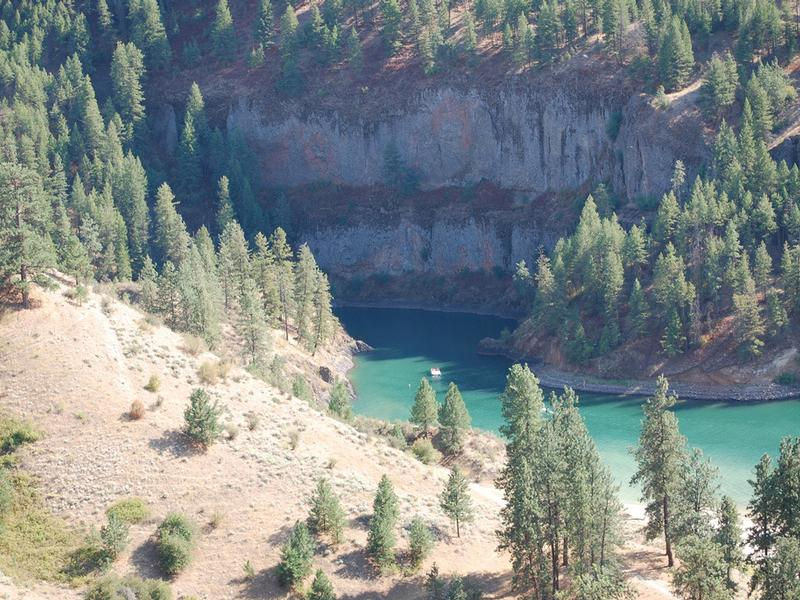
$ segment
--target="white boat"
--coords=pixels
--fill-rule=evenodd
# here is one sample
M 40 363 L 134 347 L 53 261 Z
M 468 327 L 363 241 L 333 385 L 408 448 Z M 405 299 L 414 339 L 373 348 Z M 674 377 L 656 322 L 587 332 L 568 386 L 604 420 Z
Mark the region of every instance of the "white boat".
M 430 375 L 433 377 L 440 377 L 441 375 L 441 371 L 438 367 L 434 367 L 430 369 Z

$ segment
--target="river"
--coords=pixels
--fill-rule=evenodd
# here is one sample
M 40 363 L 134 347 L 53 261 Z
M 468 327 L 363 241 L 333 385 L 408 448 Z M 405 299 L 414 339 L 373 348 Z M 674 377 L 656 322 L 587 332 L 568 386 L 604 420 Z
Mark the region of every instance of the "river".
M 510 361 L 501 357 L 481 356 L 475 352 L 479 340 L 487 336 L 498 336 L 504 327 L 513 328 L 513 321 L 496 317 L 463 313 L 400 309 L 341 307 L 335 311 L 350 335 L 370 344 L 375 350 L 357 355 L 350 377 L 358 395 L 353 409 L 358 413 L 386 420 L 406 420 L 420 379 L 433 367 L 441 368 L 442 378 L 431 380 L 440 402 L 443 398 L 448 382 L 453 381 L 459 386 L 475 427 L 496 433 L 502 421 L 498 396 L 502 391 Z M 762 403 L 681 401 L 676 408 L 681 430 L 692 446 L 701 448 L 719 469 L 721 490 L 743 505 L 749 499 L 750 489 L 747 481 L 761 455 L 766 452 L 776 456 L 781 437 L 800 434 L 800 399 Z M 637 441 L 640 426 L 642 397 L 580 393 L 580 409 L 602 457 L 620 483 L 623 501 L 638 501 L 638 491 L 629 487 L 628 482 L 634 470 L 634 462 L 629 450 Z

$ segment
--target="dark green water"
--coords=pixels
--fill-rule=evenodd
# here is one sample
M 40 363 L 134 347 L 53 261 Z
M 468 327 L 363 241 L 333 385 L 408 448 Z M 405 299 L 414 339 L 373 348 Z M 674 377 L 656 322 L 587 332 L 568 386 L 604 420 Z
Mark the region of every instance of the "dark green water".
M 499 357 L 480 356 L 475 351 L 478 341 L 485 336 L 497 336 L 503 328 L 514 326 L 512 321 L 489 316 L 401 309 L 380 309 L 343 307 L 336 310 L 340 320 L 351 335 L 372 345 L 376 350 L 356 356 L 356 365 L 350 375 L 358 395 L 354 409 L 359 413 L 387 420 L 406 420 L 419 381 L 434 365 L 442 370 L 442 378 L 432 382 L 440 401 L 450 380 L 459 386 L 476 427 L 496 432 L 502 421 L 498 397 L 502 390 L 510 361 Z M 692 445 L 701 448 L 720 469 L 722 490 L 741 504 L 746 503 L 750 491 L 747 481 L 755 464 L 764 452 L 776 454 L 781 436 L 800 435 L 800 399 L 769 403 L 681 402 L 677 408 L 681 429 Z M 639 432 L 642 398 L 581 393 L 581 410 L 602 456 L 622 485 L 622 497 L 629 501 L 637 500 L 638 492 L 626 486 L 635 466 L 628 449 L 636 443 Z

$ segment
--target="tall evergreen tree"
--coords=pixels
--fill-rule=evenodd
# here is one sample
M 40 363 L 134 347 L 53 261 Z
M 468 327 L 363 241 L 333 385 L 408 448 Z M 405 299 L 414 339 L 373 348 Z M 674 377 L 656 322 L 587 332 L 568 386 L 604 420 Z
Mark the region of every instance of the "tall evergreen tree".
M 289 316 L 292 312 L 293 302 L 293 289 L 294 283 L 292 263 L 292 251 L 286 240 L 286 233 L 279 227 L 271 235 L 269 241 L 275 267 L 276 278 L 280 305 L 281 319 L 284 329 L 286 341 L 289 339 Z
M 144 94 L 142 87 L 142 80 L 145 72 L 143 54 L 134 44 L 118 42 L 114 51 L 111 64 L 111 75 L 114 103 L 122 118 L 126 128 L 125 138 L 130 140 L 140 131 L 140 127 L 145 117 Z
M 230 60 L 235 52 L 236 42 L 232 17 L 227 0 L 218 0 L 215 10 L 215 16 L 211 26 L 210 36 L 215 54 L 220 58 L 226 60 Z
M 263 311 L 263 306 L 256 283 L 248 276 L 244 281 L 244 286 L 238 298 L 238 316 L 236 329 L 239 335 L 243 339 L 247 355 L 251 364 L 257 364 L 263 360 L 268 346 L 268 330 Z
M 130 31 L 131 41 L 144 52 L 149 68 L 156 70 L 166 67 L 171 58 L 171 50 L 157 0 L 129 0 L 128 16 L 131 27 Z
M 47 269 L 56 265 L 56 255 L 49 233 L 52 226 L 50 204 L 43 188 L 41 178 L 33 171 L 18 164 L 10 163 L 0 163 L 0 283 L 4 286 L 13 286 L 20 291 L 24 308 L 30 308 L 30 285 L 41 278 Z
M 457 535 L 460 539 L 460 528 L 461 524 L 472 520 L 473 516 L 472 502 L 469 492 L 469 485 L 466 478 L 457 465 L 451 471 L 446 485 L 440 497 L 440 505 L 444 513 L 455 523 Z
M 631 480 L 631 484 L 640 484 L 647 517 L 646 535 L 648 539 L 654 539 L 659 536 L 664 536 L 668 567 L 674 566 L 673 544 L 674 538 L 674 510 L 681 483 L 681 467 L 685 460 L 686 452 L 686 440 L 679 432 L 677 418 L 671 410 L 678 398 L 668 393 L 668 380 L 661 375 L 657 382 L 656 392 L 643 406 L 644 415 L 639 442 L 634 451 L 638 469 Z
M 414 402 L 411 409 L 410 422 L 422 428 L 423 433 L 427 438 L 430 428 L 436 423 L 438 415 L 438 407 L 435 392 L 428 381 L 424 376 L 421 380 L 415 395 Z
M 455 384 L 451 382 L 439 411 L 440 434 L 443 446 L 449 453 L 457 453 L 462 449 L 466 432 L 470 429 L 471 419 L 459 390 Z
M 395 565 L 394 549 L 396 544 L 395 528 L 398 516 L 398 499 L 395 493 L 391 482 L 386 475 L 383 475 L 379 483 L 378 488 L 373 504 L 373 513 L 370 523 L 367 541 L 367 551 L 371 558 L 381 570 L 389 569 Z

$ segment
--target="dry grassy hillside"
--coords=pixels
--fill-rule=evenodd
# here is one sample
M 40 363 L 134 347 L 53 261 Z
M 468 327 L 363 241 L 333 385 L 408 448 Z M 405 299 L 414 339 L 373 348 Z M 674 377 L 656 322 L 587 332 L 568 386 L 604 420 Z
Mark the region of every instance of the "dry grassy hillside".
M 189 568 L 172 582 L 176 595 L 210 599 L 286 597 L 275 576 L 280 546 L 294 521 L 306 518 L 311 490 L 318 478 L 327 477 L 340 497 L 348 520 L 343 543 L 337 549 L 319 546 L 313 563 L 330 577 L 340 598 L 422 598 L 424 573 L 434 560 L 444 574 L 463 574 L 480 583 L 490 597 L 509 597 L 510 575 L 507 558 L 494 551 L 500 493 L 489 483 L 472 484 L 477 521 L 464 528 L 460 541 L 438 506 L 438 496 L 448 472 L 443 466 L 424 466 L 409 454 L 389 447 L 384 439 L 365 434 L 268 385 L 236 367 L 215 384 L 205 386 L 225 409 L 224 421 L 238 428 L 203 453 L 193 451 L 180 431 L 189 393 L 199 385 L 198 366 L 217 359 L 209 353 L 191 355 L 182 337 L 163 327 L 150 325 L 140 312 L 121 302 L 95 293 L 80 307 L 58 292 L 38 293 L 39 306 L 32 310 L 9 312 L 0 319 L 0 412 L 33 421 L 43 434 L 43 439 L 20 450 L 20 466 L 34 476 L 48 509 L 81 532 L 104 524 L 106 507 L 122 497 L 141 496 L 151 507 L 151 518 L 131 528 L 131 544 L 111 568 L 120 574 L 135 573 L 144 577 L 159 577 L 152 538 L 156 525 L 169 511 L 183 511 L 197 522 L 201 532 L 195 557 Z M 371 504 L 379 478 L 388 472 L 399 496 L 402 526 L 417 514 L 432 526 L 437 541 L 432 554 L 419 573 L 380 576 L 369 566 L 364 550 Z M 624 559 L 641 598 L 670 598 L 657 550 L 631 541 Z M 80 598 L 75 590 L 0 578 L 0 598 Z M 276 334 L 276 351 L 288 357 L 293 368 L 309 368 L 312 359 Z M 322 352 L 313 361 L 341 373 L 349 363 L 344 353 Z M 147 410 L 142 420 L 131 420 L 127 414 L 133 400 L 142 400 Z M 157 393 L 143 389 L 153 374 L 162 380 Z M 250 560 L 256 577 L 246 580 L 242 565 Z M 400 550 L 408 546 L 404 529 L 399 537 Z M 642 524 L 630 517 L 631 532 Z M 258 425 L 251 431 L 252 415 L 258 416 Z

